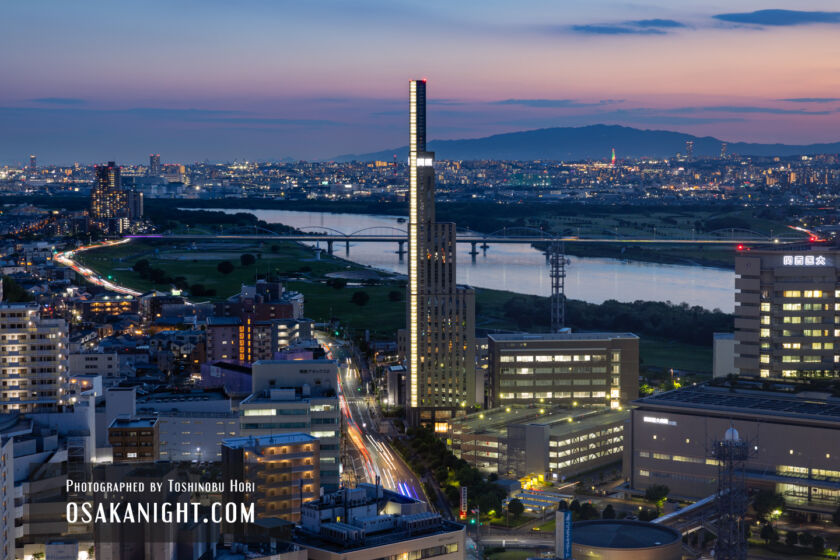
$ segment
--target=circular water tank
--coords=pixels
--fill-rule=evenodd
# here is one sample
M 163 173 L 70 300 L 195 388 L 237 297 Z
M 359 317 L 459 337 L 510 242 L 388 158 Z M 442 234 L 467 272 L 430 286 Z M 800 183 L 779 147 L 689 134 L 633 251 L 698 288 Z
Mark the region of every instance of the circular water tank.
M 656 524 L 641 521 L 623 520 L 595 520 L 574 523 L 572 530 L 572 557 L 576 560 L 681 560 L 682 556 L 681 534 L 674 529 Z

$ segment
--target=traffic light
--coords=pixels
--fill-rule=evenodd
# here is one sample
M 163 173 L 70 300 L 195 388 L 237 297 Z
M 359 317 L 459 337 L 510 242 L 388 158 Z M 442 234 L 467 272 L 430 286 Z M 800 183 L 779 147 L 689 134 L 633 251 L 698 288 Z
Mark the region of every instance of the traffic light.
M 470 523 L 474 525 L 476 522 L 475 518 L 471 518 Z
M 340 331 L 336 329 L 334 332 L 334 336 L 340 336 Z

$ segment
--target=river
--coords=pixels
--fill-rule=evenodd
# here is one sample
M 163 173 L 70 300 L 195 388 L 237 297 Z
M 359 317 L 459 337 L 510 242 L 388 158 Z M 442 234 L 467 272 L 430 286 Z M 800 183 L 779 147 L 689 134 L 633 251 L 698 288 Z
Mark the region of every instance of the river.
M 690 304 L 731 313 L 734 308 L 734 271 L 709 267 L 621 261 L 616 259 L 569 256 L 565 289 L 567 298 L 597 303 L 612 299 L 623 301 L 646 300 Z M 550 294 L 549 268 L 544 255 L 527 244 L 492 244 L 485 255 L 479 255 L 473 263 L 468 244 L 458 244 L 457 277 L 459 283 L 485 288 L 545 296 Z M 215 209 L 230 213 L 247 212 L 268 223 L 280 223 L 308 231 L 336 230 L 346 234 L 369 228 L 378 228 L 365 233 L 394 234 L 393 228 L 405 231 L 408 224 L 399 222 L 397 216 L 275 210 Z M 351 243 L 349 259 L 358 263 L 393 272 L 406 273 L 406 264 L 400 263 L 395 243 Z M 336 256 L 345 256 L 344 243 L 334 245 Z

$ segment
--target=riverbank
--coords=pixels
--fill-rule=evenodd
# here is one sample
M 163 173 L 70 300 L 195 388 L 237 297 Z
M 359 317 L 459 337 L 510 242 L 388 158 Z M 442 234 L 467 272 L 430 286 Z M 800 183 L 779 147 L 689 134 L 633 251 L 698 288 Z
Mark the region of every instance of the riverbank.
M 83 252 L 78 255 L 79 262 L 114 282 L 141 291 L 168 290 L 174 283 L 191 292 L 199 285 L 204 295 L 191 297 L 194 301 L 224 299 L 238 292 L 242 284 L 252 283 L 258 277 L 274 277 L 283 281 L 288 289 L 304 294 L 306 316 L 318 322 L 338 321 L 339 326 L 350 334 L 363 335 L 366 330 L 372 339 L 393 340 L 397 330 L 405 326 L 404 281 L 398 275 L 377 271 L 378 279 L 371 277 L 371 268 L 297 244 L 286 242 L 274 243 L 212 242 L 172 244 L 163 240 L 135 240 L 130 243 Z M 643 368 L 688 370 L 706 373 L 711 371 L 711 338 L 704 344 L 691 344 L 669 337 L 657 336 L 644 325 L 654 320 L 652 313 L 665 318 L 665 311 L 689 321 L 697 321 L 697 315 L 715 317 L 711 312 L 651 302 L 594 304 L 571 300 L 567 304 L 570 327 L 585 330 L 598 330 L 594 317 L 611 321 L 611 328 L 602 330 L 634 330 L 619 316 L 635 318 L 642 329 L 641 358 Z M 547 299 L 536 296 L 524 296 L 507 291 L 478 289 L 476 293 L 477 331 L 480 336 L 490 332 L 545 332 L 549 320 Z M 166 276 L 155 280 L 140 271 L 159 268 Z M 229 262 L 234 269 L 224 274 L 218 268 L 221 262 Z M 336 276 L 368 276 L 362 281 L 347 280 Z M 253 263 L 244 265 L 241 255 L 254 255 Z M 521 319 L 524 315 L 535 319 L 526 324 Z M 146 261 L 145 265 L 137 267 L 138 261 Z M 367 297 L 354 296 L 363 292 Z

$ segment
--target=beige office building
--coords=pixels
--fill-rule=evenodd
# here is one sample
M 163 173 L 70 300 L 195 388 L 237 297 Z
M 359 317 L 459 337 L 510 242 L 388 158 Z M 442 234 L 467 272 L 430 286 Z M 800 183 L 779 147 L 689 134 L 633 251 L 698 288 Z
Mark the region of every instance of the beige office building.
M 615 409 L 621 408 L 638 396 L 639 354 L 639 338 L 631 333 L 577 333 L 565 332 L 552 334 L 493 334 L 488 337 L 489 370 L 492 381 L 492 402 L 495 407 L 515 405 L 548 406 L 554 405 L 570 406 L 605 406 Z
M 840 335 L 840 252 L 826 248 L 821 244 L 802 245 L 744 251 L 736 257 L 735 355 L 735 367 L 740 375 L 764 378 L 793 378 L 838 377 L 840 373 L 840 347 L 837 340 Z
M 456 251 L 456 228 L 454 223 L 439 223 L 435 221 L 435 186 L 434 153 L 426 151 L 426 80 L 411 80 L 410 85 L 410 142 L 409 161 L 410 173 L 409 214 L 409 238 L 407 322 L 405 349 L 409 374 L 407 380 L 407 399 L 410 422 L 434 426 L 437 431 L 447 431 L 450 418 L 463 413 L 475 404 L 475 295 L 473 289 L 457 286 L 455 265 Z

